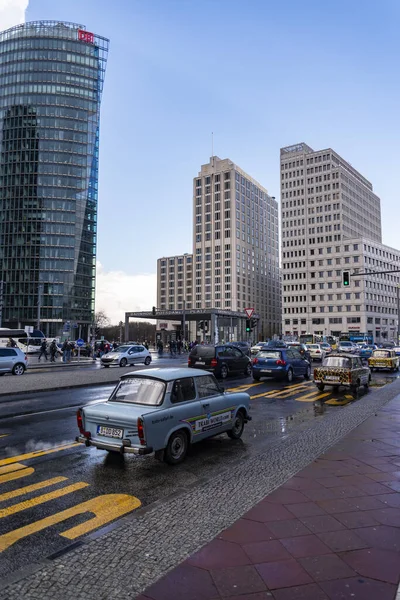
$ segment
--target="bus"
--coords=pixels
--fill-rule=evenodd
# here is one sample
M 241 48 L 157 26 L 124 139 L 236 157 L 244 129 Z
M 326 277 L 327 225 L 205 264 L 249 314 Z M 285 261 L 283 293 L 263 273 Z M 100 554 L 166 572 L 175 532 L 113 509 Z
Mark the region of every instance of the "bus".
M 42 331 L 38 330 L 33 330 L 33 332 L 29 334 L 23 329 L 18 329 L 0 328 L 0 346 L 7 346 L 11 337 L 16 343 L 18 348 L 26 354 L 38 354 L 40 351 L 40 347 L 42 342 L 45 337 Z
M 312 344 L 319 343 L 323 341 L 321 335 L 313 334 L 301 334 L 299 338 L 299 342 L 302 344 Z
M 350 341 L 357 344 L 364 343 L 370 345 L 374 343 L 373 335 L 372 334 L 356 332 L 342 332 L 339 337 L 339 341 Z

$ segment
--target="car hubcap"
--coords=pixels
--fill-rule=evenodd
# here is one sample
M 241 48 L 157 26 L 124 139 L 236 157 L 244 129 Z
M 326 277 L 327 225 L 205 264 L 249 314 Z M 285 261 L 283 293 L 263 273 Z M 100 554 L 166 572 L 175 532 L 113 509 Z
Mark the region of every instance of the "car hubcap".
M 222 378 L 226 378 L 227 374 L 227 370 L 226 367 L 223 367 L 221 371 L 221 374 Z
M 20 375 L 24 372 L 23 371 L 22 367 L 18 367 L 15 369 L 15 373 L 18 375 Z
M 240 433 L 242 425 L 242 421 L 240 417 L 237 417 L 234 424 L 233 428 L 233 432 L 236 434 Z
M 184 449 L 184 445 L 183 441 L 180 437 L 176 437 L 173 441 L 171 445 L 171 452 L 172 456 L 176 459 L 178 459 L 182 456 Z

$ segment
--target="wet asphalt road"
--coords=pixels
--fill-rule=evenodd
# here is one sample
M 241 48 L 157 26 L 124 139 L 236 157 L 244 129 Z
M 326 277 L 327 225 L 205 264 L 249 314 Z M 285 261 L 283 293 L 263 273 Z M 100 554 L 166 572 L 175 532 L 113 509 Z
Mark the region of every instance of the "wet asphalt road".
M 75 540 L 62 537 L 62 533 L 79 524 L 87 523 L 92 515 L 87 512 L 61 520 L 60 512 L 90 500 L 101 504 L 101 497 L 108 494 L 126 494 L 139 500 L 142 508 L 159 501 L 161 516 L 163 500 L 207 479 L 215 477 L 225 469 L 235 469 L 235 465 L 296 432 L 300 431 L 331 411 L 346 410 L 345 405 L 355 400 L 347 392 L 319 392 L 313 383 L 298 379 L 289 386 L 286 382 L 268 381 L 253 383 L 251 378 L 240 377 L 226 381 L 226 389 L 241 388 L 252 396 L 252 421 L 246 425 L 242 440 L 232 441 L 224 434 L 194 445 L 182 466 L 171 467 L 150 457 L 119 456 L 73 444 L 77 432 L 75 412 L 77 406 L 106 399 L 114 386 L 103 386 L 21 395 L 0 403 L 0 407 L 17 413 L 29 411 L 29 415 L 0 420 L 0 577 L 66 548 Z M 373 374 L 373 386 L 381 386 L 391 382 L 396 375 L 381 372 Z M 111 522 L 117 516 L 110 510 L 105 522 Z M 33 523 L 38 532 L 33 533 L 28 529 Z M 359 402 L 365 392 L 360 392 Z

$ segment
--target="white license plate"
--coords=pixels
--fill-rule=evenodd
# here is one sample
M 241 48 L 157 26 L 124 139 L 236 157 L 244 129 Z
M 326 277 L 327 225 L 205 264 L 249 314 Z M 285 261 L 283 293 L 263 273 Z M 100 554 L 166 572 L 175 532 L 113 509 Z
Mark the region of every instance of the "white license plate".
M 271 373 L 272 371 L 273 370 L 265 369 L 261 369 L 261 372 L 266 373 Z
M 340 382 L 340 378 L 336 376 L 325 376 L 325 380 L 328 381 L 336 382 Z
M 99 425 L 97 428 L 97 434 L 101 436 L 110 437 L 115 438 L 122 439 L 123 435 L 123 429 L 116 428 L 104 426 Z
M 196 364 L 199 365 L 205 365 L 205 362 L 203 361 L 197 361 Z

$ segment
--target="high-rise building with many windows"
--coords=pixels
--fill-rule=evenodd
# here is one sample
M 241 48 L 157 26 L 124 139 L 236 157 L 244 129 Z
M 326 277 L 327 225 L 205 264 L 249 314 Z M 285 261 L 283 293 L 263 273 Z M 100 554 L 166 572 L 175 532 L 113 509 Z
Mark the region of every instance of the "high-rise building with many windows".
M 86 335 L 93 320 L 94 308 L 97 208 L 98 200 L 98 170 L 100 105 L 109 43 L 107 39 L 87 31 L 83 25 L 53 21 L 41 21 L 22 24 L 0 33 L 0 278 L 3 282 L 3 308 L 2 323 L 5 328 L 39 324 L 47 337 L 60 334 L 66 321 L 81 326 L 82 335 Z

